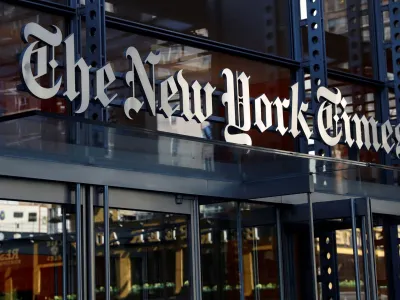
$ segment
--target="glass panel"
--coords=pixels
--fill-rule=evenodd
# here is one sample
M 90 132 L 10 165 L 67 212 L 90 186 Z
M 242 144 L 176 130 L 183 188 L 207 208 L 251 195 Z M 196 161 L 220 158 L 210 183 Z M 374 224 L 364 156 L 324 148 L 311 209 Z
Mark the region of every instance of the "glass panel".
M 190 265 L 190 250 L 188 236 L 188 227 L 189 217 L 185 215 L 117 209 L 110 209 L 110 270 L 104 270 L 104 210 L 96 207 L 94 214 L 96 245 L 96 299 L 104 299 L 105 293 L 105 272 L 109 271 L 111 284 L 110 291 L 112 299 L 139 299 L 143 300 L 158 299 L 191 299 L 190 280 L 191 272 Z
M 352 237 L 351 218 L 345 218 L 341 219 L 314 219 L 315 245 L 317 275 L 318 299 L 342 299 L 340 300 L 356 299 L 356 287 L 354 255 Z M 296 282 L 292 284 L 296 287 L 297 295 L 297 299 L 311 299 L 312 295 L 311 269 L 310 255 L 311 251 L 310 246 L 308 219 L 308 215 L 304 214 L 302 221 L 292 222 L 289 219 L 287 226 L 289 235 L 293 238 L 294 249 L 293 250 L 293 259 L 295 270 Z M 360 230 L 358 228 L 356 232 L 357 238 L 357 243 L 360 280 L 361 299 L 365 299 L 364 285 L 363 256 Z M 329 209 L 319 205 L 318 210 Z M 333 205 L 332 201 L 329 205 Z
M 237 224 L 236 219 L 238 210 L 237 207 L 238 203 L 234 202 L 228 202 L 218 204 L 200 205 L 201 254 L 202 288 L 202 299 L 207 300 L 218 300 L 222 299 L 231 300 L 240 299 L 240 287 L 239 264 L 237 236 Z
M 249 48 L 258 51 L 283 56 L 290 56 L 290 42 L 289 10 L 288 1 L 277 0 L 253 1 L 249 6 L 246 0 L 236 0 L 232 1 L 222 0 L 211 2 L 197 0 L 188 2 L 180 0 L 166 2 L 142 0 L 136 1 L 114 0 L 108 0 L 105 7 L 107 12 L 111 15 L 162 28 L 187 34 L 199 36 L 241 47 Z
M 2 278 L 0 285 L 0 299 L 57 299 L 61 299 L 62 295 L 63 270 L 62 251 L 66 251 L 68 266 L 67 293 L 71 299 L 76 299 L 76 254 L 75 250 L 76 245 L 74 236 L 75 230 L 75 217 L 74 206 L 65 206 L 66 210 L 67 244 L 63 249 L 62 207 L 60 205 L 0 200 L 0 278 Z
M 225 68 L 229 68 L 234 71 L 245 72 L 250 78 L 250 97 L 257 97 L 264 93 L 271 99 L 280 98 L 289 98 L 289 88 L 291 84 L 290 70 L 220 53 L 208 51 L 184 45 L 115 30 L 107 29 L 107 56 L 116 72 L 127 72 L 130 68 L 130 64 L 123 54 L 128 47 L 136 46 L 142 58 L 147 56 L 150 51 L 161 51 L 161 62 L 155 67 L 156 79 L 160 81 L 175 74 L 178 70 L 183 70 L 183 75 L 188 82 L 198 81 L 202 85 L 208 82 L 219 91 L 223 91 L 225 82 L 219 73 Z M 110 108 L 111 121 L 120 124 L 210 139 L 223 140 L 223 124 L 217 123 L 207 123 L 199 124 L 193 120 L 188 122 L 178 116 L 167 119 L 159 113 L 156 117 L 149 116 L 146 112 L 141 112 L 131 120 L 127 119 L 122 108 Z M 268 132 L 260 133 L 253 128 L 250 132 L 253 140 L 253 145 L 284 150 L 294 150 L 294 140 L 288 136 L 282 137 L 277 132 Z M 118 93 L 119 103 L 130 96 L 131 91 L 125 87 L 123 80 L 118 80 L 108 90 L 110 96 Z M 218 96 L 214 96 L 213 110 L 216 116 L 224 116 L 224 109 Z M 179 97 L 177 96 L 169 102 L 179 105 Z M 286 126 L 289 122 L 289 113 L 285 113 Z
M 345 111 L 349 116 L 354 114 L 365 115 L 367 118 L 370 117 L 378 118 L 378 114 L 376 110 L 379 99 L 377 94 L 375 94 L 377 90 L 368 86 L 359 85 L 347 82 L 330 79 L 328 79 L 328 86 L 331 88 L 339 88 L 347 103 Z M 356 160 L 366 162 L 379 163 L 380 161 L 378 153 L 361 148 L 359 158 Z M 333 156 L 338 158 L 349 159 L 349 149 L 347 145 L 339 145 L 334 147 Z M 372 174 L 369 176 L 378 176 L 378 174 Z
M 94 126 L 89 121 L 49 117 L 36 113 L 29 116 L 7 119 L 0 123 L 0 149 L 3 154 L 15 157 L 35 159 L 105 167 L 109 168 L 138 171 L 138 174 L 158 174 L 162 176 L 176 176 L 192 180 L 209 180 L 209 183 L 229 184 L 229 187 L 216 190 L 231 195 L 245 195 L 246 199 L 262 198 L 267 195 L 248 194 L 255 191 L 267 193 L 271 190 L 259 189 L 263 185 L 279 178 L 296 181 L 296 185 L 285 186 L 284 194 L 288 193 L 287 188 L 302 188 L 301 192 L 308 192 L 309 175 L 313 174 L 316 191 L 353 195 L 358 195 L 398 200 L 399 186 L 381 184 L 378 177 L 369 175 L 368 179 L 358 174 L 384 173 L 393 174 L 399 170 L 394 167 L 378 165 L 371 166 L 366 163 L 346 161 L 327 161 L 320 157 L 296 155 L 281 151 L 247 147 L 224 143 L 224 144 L 198 139 L 189 139 L 160 132 L 145 131 L 141 129 L 108 127 L 101 124 Z M 18 128 L 30 128 L 34 126 L 42 129 L 33 136 L 20 132 L 8 135 L 8 126 Z M 81 139 L 78 144 L 73 135 L 64 133 L 60 138 L 59 128 L 78 128 Z M 201 186 L 201 193 L 216 192 L 213 185 Z M 174 138 L 178 140 L 182 147 L 174 148 L 168 146 Z M 93 134 L 103 143 L 93 142 Z M 104 145 L 104 136 L 108 139 L 106 149 Z M 338 189 L 339 183 L 343 186 L 343 190 Z M 196 184 L 190 188 L 197 188 Z
M 373 77 L 371 49 L 370 36 L 369 31 L 368 4 L 368 0 L 356 1 L 348 1 L 326 0 L 324 3 L 324 21 L 328 67 L 341 70 L 368 77 Z M 337 47 L 337 45 L 344 45 L 344 47 Z
M 57 25 L 65 34 L 65 23 L 63 18 L 56 16 L 0 2 L 0 22 L 1 34 L 0 47 L 2 50 L 0 58 L 0 115 L 6 115 L 33 110 L 40 110 L 63 114 L 67 114 L 67 104 L 65 100 L 58 98 L 54 98 L 46 100 L 40 100 L 32 96 L 27 93 L 19 92 L 17 86 L 21 84 L 19 66 L 19 56 L 26 46 L 21 39 L 20 34 L 22 26 L 31 22 L 35 22 L 48 29 L 53 25 Z M 56 47 L 56 58 L 60 59 L 63 54 L 63 47 Z M 50 86 L 49 79 L 44 76 L 40 78 L 42 86 Z
M 272 224 L 271 220 L 265 219 L 269 210 L 275 213 L 275 208 L 269 205 L 249 203 L 241 203 L 241 208 L 243 243 L 242 258 L 243 256 L 243 271 L 244 295 L 246 300 L 259 299 L 279 300 L 280 298 L 278 253 L 277 252 L 278 246 L 276 232 L 276 225 Z M 256 220 L 256 214 L 263 217 L 261 220 Z M 253 226 L 249 226 L 251 222 L 255 222 Z
M 340 299 L 344 300 L 352 295 L 356 295 L 355 265 L 354 260 L 354 255 L 352 237 L 352 229 L 344 229 L 335 231 L 336 239 L 336 244 L 338 271 L 339 279 L 340 295 Z M 357 240 L 357 244 L 359 265 L 360 271 L 360 288 L 363 300 L 365 292 L 364 293 L 363 266 L 363 258 L 361 238 L 361 234 L 360 229 L 356 229 Z M 350 219 L 347 221 L 350 222 Z
M 399 245 L 400 239 L 400 225 L 399 227 L 400 220 L 398 216 L 392 215 L 377 215 L 373 214 L 373 224 L 376 267 L 378 291 L 378 300 L 383 300 L 390 299 L 398 289 L 399 283 L 398 271 L 400 259 Z

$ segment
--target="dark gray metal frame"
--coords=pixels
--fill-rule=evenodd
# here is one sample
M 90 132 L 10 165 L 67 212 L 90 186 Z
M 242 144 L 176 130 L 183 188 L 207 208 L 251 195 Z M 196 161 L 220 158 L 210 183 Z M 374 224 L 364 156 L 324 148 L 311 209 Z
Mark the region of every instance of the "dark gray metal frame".
M 395 1 L 391 0 L 388 6 L 382 6 L 378 1 L 368 0 L 368 8 L 374 72 L 374 78 L 369 78 L 327 68 L 325 35 L 324 28 L 324 1 L 320 0 L 312 1 L 307 1 L 307 22 L 299 21 L 300 5 L 298 0 L 287 0 L 291 7 L 289 20 L 291 25 L 291 58 L 277 56 L 218 42 L 197 36 L 193 36 L 126 20 L 105 14 L 105 0 L 87 0 L 86 5 L 81 7 L 78 0 L 71 0 L 68 6 L 41 0 L 36 1 L 28 0 L 2 0 L 11 3 L 30 7 L 71 18 L 70 30 L 77 35 L 77 57 L 81 55 L 81 50 L 80 28 L 82 21 L 86 21 L 86 49 L 85 58 L 98 68 L 106 63 L 106 27 L 122 30 L 205 49 L 229 54 L 290 69 L 294 80 L 300 82 L 300 88 L 304 88 L 304 74 L 309 72 L 311 76 L 311 84 L 314 95 L 318 85 L 326 85 L 329 78 L 335 79 L 376 88 L 378 90 L 376 104 L 379 121 L 386 120 L 389 115 L 387 96 L 388 88 L 398 86 L 400 82 L 399 75 L 394 77 L 394 82 L 388 82 L 386 78 L 386 65 L 384 52 L 388 45 L 383 42 L 383 29 L 382 10 L 389 10 L 391 19 L 393 62 L 394 73 L 397 75 L 398 67 L 397 60 L 396 23 L 398 15 L 394 13 L 398 5 Z M 107 121 L 107 112 L 97 101 L 92 101 L 87 117 Z M 302 59 L 302 44 L 300 27 L 307 26 L 309 51 L 307 60 Z M 315 153 L 330 156 L 331 149 L 320 142 L 317 135 L 313 149 Z M 399 162 L 390 156 L 381 154 L 381 163 L 390 165 Z M 304 138 L 300 138 L 296 150 L 306 153 L 310 150 L 304 142 Z M 312 101 L 312 106 L 309 113 L 313 116 L 318 106 L 317 101 Z M 391 176 L 385 172 L 382 177 L 384 181 L 392 181 Z M 359 11 L 351 12 L 358 21 Z M 217 122 L 224 122 L 223 118 L 218 118 Z M 357 4 L 360 0 L 352 0 Z M 352 159 L 358 159 L 353 154 Z M 399 112 L 400 104 L 396 108 Z M 95 84 L 93 79 L 90 84 Z M 354 6 L 359 9 L 359 5 Z M 117 73 L 117 78 L 121 77 Z
M 397 38 L 400 33 L 398 28 L 400 3 L 391 0 L 387 6 L 381 6 L 379 1 L 369 0 L 369 12 L 371 40 L 374 56 L 374 78 L 370 79 L 362 76 L 329 69 L 326 62 L 326 47 L 323 20 L 323 0 L 307 1 L 307 22 L 301 22 L 299 16 L 299 1 L 289 0 L 292 8 L 290 12 L 292 58 L 284 58 L 217 42 L 203 38 L 175 32 L 106 15 L 104 9 L 105 0 L 92 1 L 88 0 L 84 8 L 80 6 L 78 0 L 71 0 L 68 6 L 42 0 L 3 0 L 14 5 L 19 5 L 66 17 L 70 21 L 68 31 L 76 33 L 77 57 L 83 56 L 80 33 L 82 22 L 86 21 L 86 36 L 87 44 L 85 56 L 88 61 L 95 62 L 98 68 L 106 63 L 106 27 L 118 29 L 172 41 L 200 48 L 229 54 L 290 69 L 294 80 L 300 82 L 300 88 L 304 89 L 304 74 L 310 72 L 312 80 L 312 89 L 314 93 L 318 85 L 326 85 L 329 78 L 375 87 L 378 91 L 376 104 L 380 122 L 388 118 L 387 92 L 389 88 L 394 88 L 397 101 L 397 121 L 400 122 L 400 100 L 399 53 L 400 45 Z M 77 267 L 78 299 L 93 298 L 93 282 L 91 278 L 95 271 L 92 267 L 88 269 L 85 260 L 93 258 L 86 257 L 86 253 L 92 253 L 93 245 L 85 239 L 92 236 L 93 230 L 82 225 L 82 217 L 93 209 L 93 194 L 87 199 L 82 199 L 83 189 L 80 183 L 75 186 L 77 221 L 76 227 L 86 229 L 77 231 Z M 365 271 L 367 298 L 373 300 L 377 299 L 375 268 L 372 239 L 368 237 L 368 244 L 363 244 L 363 252 L 370 254 L 365 259 L 366 271 Z M 281 300 L 290 293 L 285 278 L 290 278 L 289 269 L 284 262 L 285 250 L 279 242 L 279 258 L 281 286 Z M 383 42 L 382 10 L 390 11 L 392 42 L 388 45 Z M 364 236 L 372 237 L 372 215 L 370 201 L 366 212 L 361 218 L 361 228 Z M 386 78 L 387 73 L 384 52 L 389 46 L 392 50 L 393 58 L 394 81 L 390 83 Z M 308 60 L 303 60 L 300 27 L 308 24 L 308 41 L 309 51 Z M 103 121 L 107 120 L 107 113 L 99 104 L 92 103 L 87 118 L 96 118 Z M 314 218 L 317 217 L 310 196 L 308 205 L 311 248 L 314 249 Z M 192 220 L 191 227 L 194 244 L 192 251 L 193 257 L 199 257 L 199 236 L 197 220 Z M 318 154 L 330 155 L 330 149 L 316 140 L 314 151 Z M 108 220 L 108 186 L 104 186 L 103 198 L 105 219 Z M 193 282 L 200 282 L 200 265 L 198 261 L 193 264 Z M 308 153 L 309 148 L 304 139 L 300 137 L 297 151 Z M 316 285 L 315 252 L 312 256 L 313 272 L 314 298 L 317 298 Z M 382 163 L 390 165 L 399 161 L 386 155 L 382 155 Z M 351 216 L 354 223 L 357 204 L 352 199 Z M 286 241 L 286 237 L 282 236 L 281 223 L 278 222 L 278 240 Z M 384 181 L 388 183 L 393 180 L 385 171 Z M 201 299 L 201 293 L 198 288 L 194 291 L 196 299 Z M 318 104 L 314 101 L 310 114 L 315 113 Z M 198 204 L 194 202 L 193 213 L 198 215 Z M 281 221 L 281 211 L 277 210 L 276 220 Z M 65 297 L 67 283 L 63 280 L 63 292 Z M 399 295 L 399 287 L 394 287 L 396 295 Z M 106 221 L 105 230 L 109 230 L 108 222 Z M 299 100 L 304 101 L 304 93 Z M 105 247 L 105 254 L 110 250 Z M 106 267 L 110 265 L 107 259 Z M 360 294 L 357 287 L 357 296 Z M 110 280 L 108 275 L 106 283 Z

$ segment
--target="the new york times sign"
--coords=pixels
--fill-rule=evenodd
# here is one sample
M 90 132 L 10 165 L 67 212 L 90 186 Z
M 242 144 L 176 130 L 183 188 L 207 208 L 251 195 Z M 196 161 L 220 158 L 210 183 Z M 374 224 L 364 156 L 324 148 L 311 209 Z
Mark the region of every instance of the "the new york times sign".
M 75 47 L 73 33 L 64 40 L 61 31 L 55 26 L 55 32 L 49 31 L 35 23 L 29 23 L 22 29 L 22 38 L 27 44 L 29 36 L 37 40 L 26 46 L 20 61 L 22 79 L 29 91 L 38 98 L 47 99 L 54 97 L 59 91 L 63 80 L 65 89 L 64 96 L 72 102 L 79 97 L 80 106 L 76 113 L 84 113 L 88 108 L 91 94 L 89 80 L 91 67 L 81 57 L 78 61 L 75 56 Z M 144 104 L 149 114 L 153 116 L 161 112 L 167 119 L 178 112 L 186 121 L 193 120 L 202 123 L 213 115 L 212 95 L 216 89 L 209 83 L 202 85 L 197 81 L 190 84 L 185 80 L 182 70 L 164 80 L 156 88 L 155 81 L 155 69 L 161 58 L 160 53 L 150 53 L 143 62 L 136 48 L 130 47 L 124 52 L 131 69 L 125 75 L 125 82 L 132 95 L 124 101 L 124 110 L 127 118 L 131 118 L 131 111 L 138 112 Z M 228 69 L 223 69 L 221 75 L 225 81 L 225 89 L 221 97 L 226 113 L 226 125 L 224 131 L 225 141 L 237 144 L 252 145 L 252 140 L 248 132 L 253 126 L 263 132 L 274 126 L 281 135 L 289 134 L 296 138 L 302 133 L 309 140 L 313 134 L 308 125 L 304 115 L 308 108 L 308 103 L 298 103 L 298 83 L 291 86 L 291 99 L 270 99 L 264 94 L 256 98 L 253 105 L 250 104 L 249 77 L 244 73 L 237 74 Z M 377 151 L 382 149 L 388 153 L 393 151 L 400 158 L 400 123 L 394 128 L 388 120 L 380 125 L 374 118 L 357 115 L 348 115 L 345 110 L 347 103 L 337 88 L 333 91 L 321 86 L 317 92 L 317 100 L 321 105 L 315 117 L 317 134 L 327 145 L 334 146 L 343 140 L 350 148 L 355 143 L 359 150 L 363 147 Z M 94 99 L 106 107 L 116 98 L 117 93 L 109 97 L 105 91 L 116 79 L 111 64 L 95 70 L 95 83 Z M 65 54 L 65 76 L 54 79 L 58 64 L 54 57 L 55 47 L 63 46 Z M 40 86 L 37 79 L 48 74 L 53 80 L 49 87 Z M 180 107 L 172 107 L 169 102 L 174 95 L 179 95 Z M 283 111 L 290 108 L 290 124 L 285 124 Z M 138 100 L 135 88 L 140 86 L 143 100 Z M 78 88 L 76 82 L 78 71 L 80 83 Z M 150 72 L 146 71 L 144 64 L 148 64 Z M 35 58 L 35 66 L 30 62 Z

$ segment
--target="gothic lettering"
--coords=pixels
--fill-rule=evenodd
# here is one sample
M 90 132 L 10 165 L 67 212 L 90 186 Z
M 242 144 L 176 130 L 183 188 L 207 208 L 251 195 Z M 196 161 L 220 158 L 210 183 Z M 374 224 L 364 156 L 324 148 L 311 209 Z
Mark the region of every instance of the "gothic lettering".
M 25 43 L 28 43 L 28 39 L 31 35 L 39 40 L 35 41 L 26 47 L 21 56 L 20 65 L 22 76 L 22 80 L 32 95 L 41 99 L 48 99 L 54 97 L 61 87 L 61 78 L 54 80 L 55 74 L 55 70 L 58 65 L 54 55 L 54 48 L 60 45 L 62 41 L 62 35 L 60 29 L 53 25 L 56 31 L 55 33 L 48 31 L 36 23 L 30 23 L 22 28 L 22 38 Z M 52 87 L 43 87 L 36 81 L 48 73 L 48 67 L 50 67 L 51 71 Z M 31 62 L 35 56 L 36 57 L 35 72 L 33 71 Z M 39 42 L 45 43 L 45 46 L 35 49 Z M 51 57 L 48 59 L 48 53 L 51 53 Z
M 89 105 L 90 98 L 89 81 L 90 72 L 91 66 L 87 65 L 84 59 L 80 58 L 76 63 L 75 60 L 75 49 L 74 36 L 70 35 L 64 42 L 66 50 L 65 54 L 66 70 L 66 90 L 63 94 L 71 101 L 75 100 L 80 94 L 82 96 L 80 97 L 81 103 L 80 107 L 75 113 L 82 113 L 86 111 Z M 76 82 L 76 71 L 77 67 L 80 71 L 80 77 L 81 81 L 80 88 L 81 92 L 77 91 Z
M 125 80 L 127 85 L 131 88 L 132 96 L 125 101 L 124 106 L 124 110 L 127 117 L 131 119 L 129 114 L 131 109 L 137 113 L 143 105 L 143 101 L 136 98 L 135 85 L 136 84 L 135 75 L 139 78 L 140 84 L 142 90 L 142 94 L 144 98 L 148 112 L 151 116 L 155 116 L 156 114 L 155 86 L 155 78 L 154 71 L 150 72 L 152 77 L 149 79 L 137 49 L 133 47 L 129 47 L 126 51 L 126 56 L 131 62 L 132 70 L 126 73 Z M 158 64 L 161 57 L 160 53 L 154 54 L 155 53 L 150 53 L 144 62 L 150 65 L 151 70 L 153 70 L 154 65 Z
M 291 128 L 289 131 L 295 139 L 300 133 L 298 129 L 298 125 L 299 123 L 307 139 L 311 138 L 312 132 L 310 129 L 303 114 L 303 113 L 307 112 L 308 108 L 308 103 L 301 103 L 300 107 L 300 111 L 298 108 L 298 92 L 299 94 L 298 87 L 298 82 L 291 87 Z
M 338 89 L 336 94 L 324 87 L 320 87 L 317 92 L 317 99 L 321 102 L 320 98 L 324 98 L 329 101 L 323 101 L 317 114 L 317 118 L 319 133 L 321 137 L 326 144 L 330 146 L 334 146 L 338 144 L 340 140 L 342 135 L 342 131 L 338 132 L 337 127 L 339 119 L 336 113 L 337 104 L 338 106 L 341 101 L 341 94 Z M 329 134 L 333 131 L 332 135 Z
M 227 124 L 224 130 L 224 136 L 226 141 L 228 142 L 245 145 L 252 145 L 251 137 L 246 133 L 242 133 L 251 130 L 250 115 L 250 103 L 249 94 L 248 77 L 242 73 L 239 78 L 233 75 L 232 71 L 228 69 L 224 69 L 221 74 L 221 76 L 225 77 L 225 92 L 222 96 L 221 100 L 225 108 Z M 230 133 L 228 129 L 232 128 L 241 131 L 241 133 Z M 238 92 L 239 87 L 243 92 L 239 96 Z
M 74 35 L 69 36 L 63 41 L 61 30 L 53 25 L 54 30 L 50 31 L 35 23 L 29 23 L 22 30 L 22 40 L 28 44 L 22 54 L 20 62 L 22 81 L 32 95 L 41 99 L 49 99 L 59 94 L 63 78 L 65 78 L 63 95 L 72 102 L 79 97 L 81 105 L 75 113 L 83 113 L 88 109 L 90 100 L 90 72 L 92 67 L 82 58 L 76 58 Z M 124 101 L 124 110 L 127 117 L 132 118 L 130 114 L 132 110 L 137 113 L 144 107 L 151 116 L 161 113 L 167 118 L 177 113 L 187 121 L 194 120 L 200 123 L 207 122 L 213 114 L 213 98 L 216 88 L 209 83 L 195 81 L 189 85 L 181 70 L 164 80 L 156 87 L 156 65 L 161 61 L 161 54 L 150 52 L 143 62 L 136 47 L 129 47 L 126 51 L 125 56 L 130 64 L 130 70 L 125 75 L 125 83 L 130 90 L 130 97 Z M 297 83 L 291 87 L 291 95 L 289 99 L 276 98 L 271 102 L 265 93 L 256 98 L 251 107 L 250 90 L 250 77 L 243 73 L 233 72 L 227 68 L 222 70 L 221 75 L 225 82 L 225 89 L 222 93 L 221 103 L 225 108 L 225 120 L 224 137 L 227 142 L 251 146 L 252 139 L 249 133 L 253 126 L 261 132 L 271 130 L 274 121 L 277 130 L 281 135 L 289 133 L 296 139 L 302 132 L 308 140 L 314 134 L 310 129 L 305 116 L 309 108 L 308 103 L 299 102 L 299 88 Z M 317 124 L 318 137 L 330 147 L 342 142 L 351 147 L 355 144 L 359 149 L 363 147 L 377 151 L 381 149 L 389 153 L 394 149 L 400 159 L 400 124 L 393 127 L 389 120 L 379 124 L 374 118 L 361 115 L 349 115 L 346 111 L 347 102 L 337 88 L 333 91 L 325 87 L 318 87 L 317 98 L 321 107 L 314 113 Z M 117 78 L 109 63 L 95 71 L 96 84 L 93 98 L 106 107 L 116 98 L 117 93 L 110 96 L 105 92 Z M 62 42 L 65 46 L 65 54 L 64 61 L 65 75 L 55 80 L 55 72 L 59 65 L 55 58 L 55 48 L 61 46 Z M 139 233 L 131 242 L 143 242 L 143 233 Z M 290 111 L 289 124 L 285 124 L 284 111 Z M 43 86 L 42 78 L 46 78 L 46 82 L 50 82 L 50 86 Z M 171 105 L 173 98 L 179 100 L 179 104 Z M 149 65 L 146 72 L 145 64 Z M 77 77 L 80 81 L 77 85 Z

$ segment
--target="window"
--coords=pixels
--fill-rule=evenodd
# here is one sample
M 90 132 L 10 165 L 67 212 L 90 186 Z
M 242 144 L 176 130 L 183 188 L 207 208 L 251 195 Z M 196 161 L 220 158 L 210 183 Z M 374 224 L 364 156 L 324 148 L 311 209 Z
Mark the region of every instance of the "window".
M 28 221 L 31 222 L 36 222 L 37 220 L 37 213 L 29 213 L 28 216 Z
M 353 2 L 342 0 L 325 0 L 325 11 L 324 13 L 326 48 L 328 67 L 334 69 L 368 77 L 373 77 L 373 59 L 371 53 L 371 43 L 369 39 L 369 27 L 368 2 L 355 4 Z M 341 47 L 336 46 L 341 44 Z
M 159 82 L 173 75 L 179 70 L 183 71 L 183 75 L 189 83 L 197 80 L 202 86 L 208 82 L 219 91 L 225 91 L 225 81 L 219 74 L 224 67 L 246 73 L 250 78 L 250 97 L 257 97 L 265 93 L 269 99 L 281 98 L 289 98 L 289 88 L 292 84 L 291 75 L 291 70 L 269 64 L 212 51 L 196 48 L 191 46 L 108 28 L 106 33 L 107 57 L 116 72 L 127 72 L 130 68 L 129 64 L 122 54 L 129 46 L 136 46 L 141 57 L 145 57 L 152 51 L 159 51 L 161 55 L 160 61 L 155 68 L 156 81 Z M 153 130 L 173 133 L 200 138 L 212 138 L 216 140 L 224 140 L 222 135 L 223 129 L 223 124 L 214 122 L 208 129 L 205 135 L 202 125 L 193 120 L 187 122 L 182 118 L 178 117 L 170 120 L 159 114 L 155 117 L 151 116 L 146 112 L 142 111 L 135 115 L 132 120 L 127 120 L 122 107 L 111 107 L 110 111 L 111 119 L 117 124 L 140 127 Z M 289 135 L 282 137 L 279 133 L 273 132 L 260 133 L 255 129 L 251 129 L 250 134 L 255 146 L 293 151 L 294 147 L 294 141 Z M 107 89 L 110 95 L 118 94 L 117 99 L 121 100 L 130 97 L 130 91 L 122 81 L 117 80 Z M 213 98 L 213 116 L 222 117 L 226 114 L 218 96 Z M 285 121 L 289 123 L 289 115 L 285 114 Z M 180 102 L 175 103 L 171 100 L 171 108 Z
M 14 218 L 23 218 L 23 212 L 14 212 L 14 216 L 13 214 Z
M 288 26 L 289 14 L 289 1 L 282 0 L 254 1 L 249 6 L 247 0 L 218 0 L 209 2 L 197 0 L 191 1 L 174 0 L 170 1 L 153 1 L 139 0 L 135 1 L 107 0 L 106 10 L 108 15 L 126 19 L 191 35 L 195 35 L 225 43 L 262 52 L 286 57 L 290 55 L 290 44 L 289 40 L 290 26 Z

